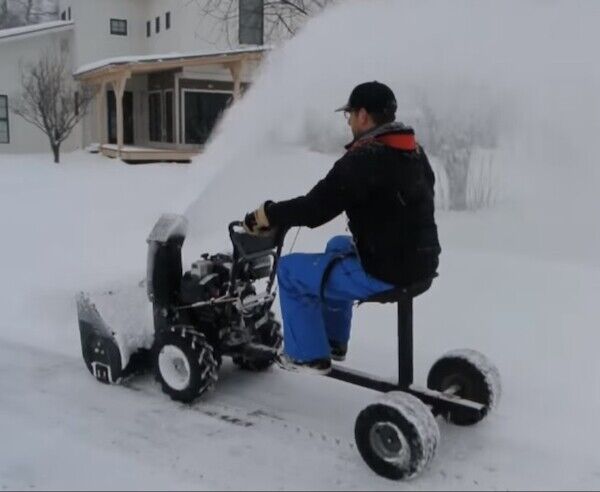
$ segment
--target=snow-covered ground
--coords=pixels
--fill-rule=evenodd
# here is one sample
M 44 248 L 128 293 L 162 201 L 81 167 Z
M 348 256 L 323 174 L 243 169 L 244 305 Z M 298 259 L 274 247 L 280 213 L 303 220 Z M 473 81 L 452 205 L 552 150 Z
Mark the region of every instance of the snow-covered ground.
M 591 3 L 512 3 L 492 8 L 463 3 L 438 17 L 430 15 L 443 4 L 355 3 L 320 17 L 273 59 L 245 100 L 230 112 L 206 153 L 190 165 L 129 166 L 82 152 L 65 155 L 62 165 L 51 164 L 51 156 L 0 156 L 0 228 L 3 232 L 0 269 L 0 489 L 432 489 L 597 489 L 600 485 L 600 461 L 598 457 L 600 396 L 599 321 L 600 264 L 597 219 L 600 206 L 594 137 L 600 131 L 597 88 L 600 71 L 589 49 L 595 8 Z M 500 146 L 505 187 L 503 199 L 492 209 L 474 213 L 437 212 L 443 250 L 439 277 L 430 291 L 415 301 L 415 364 L 417 382 L 423 383 L 433 361 L 447 350 L 464 347 L 480 350 L 498 364 L 505 388 L 498 410 L 474 428 L 457 428 L 440 422 L 442 442 L 430 469 L 410 484 L 391 482 L 374 475 L 363 462 L 353 444 L 354 418 L 376 396 L 373 392 L 323 378 L 291 374 L 275 369 L 263 374 L 246 374 L 225 363 L 216 390 L 190 407 L 171 402 L 150 377 L 131 381 L 128 387 L 110 387 L 96 383 L 81 359 L 74 298 L 77 292 L 138 283 L 145 275 L 146 237 L 161 212 L 186 212 L 192 224 L 184 250 L 186 266 L 205 252 L 227 247 L 225 225 L 267 198 L 280 199 L 304 192 L 326 172 L 339 152 L 330 142 L 342 142 L 346 128 L 328 109 L 338 107 L 354 83 L 375 78 L 389 82 L 399 94 L 431 68 L 450 78 L 459 71 L 490 81 L 488 49 L 510 69 L 530 63 L 521 85 L 512 70 L 503 71 L 501 85 L 518 101 L 515 125 Z M 391 306 L 365 305 L 357 309 L 347 365 L 389 378 L 395 374 L 395 312 Z M 301 230 L 294 251 L 319 251 L 330 236 L 345 231 L 342 217 L 317 230 Z M 428 14 L 431 31 L 423 40 L 417 61 L 407 59 L 400 41 L 416 31 L 411 22 Z M 562 29 L 548 47 L 535 41 L 513 53 L 519 40 L 528 39 L 535 19 L 542 34 L 561 21 Z M 390 27 L 355 45 L 349 36 L 360 22 Z M 502 45 L 498 18 L 512 22 L 511 41 Z M 397 45 L 398 67 L 381 47 L 387 36 Z M 322 72 L 334 55 L 348 58 L 341 66 Z M 420 73 L 414 81 L 405 75 L 406 66 Z M 562 79 L 554 77 L 567 64 L 572 70 Z M 529 90 L 539 80 L 547 81 L 534 93 Z M 438 46 L 447 50 L 441 67 Z M 508 15 L 517 4 L 521 15 Z

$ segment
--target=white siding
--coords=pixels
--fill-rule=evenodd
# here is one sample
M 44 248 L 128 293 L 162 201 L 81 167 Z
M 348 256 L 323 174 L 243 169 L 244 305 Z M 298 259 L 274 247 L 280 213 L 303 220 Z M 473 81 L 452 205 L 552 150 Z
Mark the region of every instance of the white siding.
M 196 2 L 183 2 L 176 0 L 147 0 L 148 7 L 145 13 L 145 21 L 150 20 L 152 25 L 152 34 L 147 40 L 147 53 L 190 52 L 209 50 L 223 50 L 238 46 L 228 44 L 222 24 L 212 17 L 202 17 L 200 8 Z M 171 12 L 171 26 L 170 30 L 165 30 L 165 12 Z M 161 33 L 155 34 L 155 17 L 161 17 Z M 234 35 L 236 39 L 237 29 L 235 25 L 229 25 L 230 29 L 235 29 Z
M 22 38 L 0 41 L 0 94 L 8 96 L 9 106 L 14 103 L 21 90 L 20 72 L 19 66 L 34 62 L 38 59 L 44 48 L 55 45 L 59 50 L 61 45 L 68 50 L 72 43 L 73 30 L 58 32 L 48 32 L 38 36 L 27 36 Z M 13 113 L 9 111 L 10 144 L 0 144 L 0 153 L 45 152 L 50 152 L 48 139 L 42 131 Z M 63 143 L 61 150 L 73 150 L 81 140 L 80 129 L 76 128 L 67 141 Z

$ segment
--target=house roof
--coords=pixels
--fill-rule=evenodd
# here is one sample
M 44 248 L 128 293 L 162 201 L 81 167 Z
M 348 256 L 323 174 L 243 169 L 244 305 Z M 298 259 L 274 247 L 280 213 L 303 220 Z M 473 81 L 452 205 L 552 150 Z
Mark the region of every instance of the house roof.
M 180 63 L 184 64 L 189 61 L 198 60 L 217 63 L 222 62 L 234 61 L 247 55 L 259 55 L 266 51 L 269 51 L 273 47 L 266 45 L 249 48 L 243 48 L 230 50 L 193 52 L 187 53 L 174 53 L 143 55 L 125 56 L 109 58 L 101 60 L 81 66 L 74 72 L 74 76 L 80 78 L 88 78 L 114 69 L 121 70 L 130 69 L 134 71 L 143 71 L 151 68 L 154 70 L 171 66 Z
M 42 34 L 48 31 L 54 31 L 72 29 L 74 24 L 74 21 L 64 21 L 53 21 L 19 27 L 0 30 L 0 41 L 4 41 L 20 39 L 27 35 L 33 35 Z

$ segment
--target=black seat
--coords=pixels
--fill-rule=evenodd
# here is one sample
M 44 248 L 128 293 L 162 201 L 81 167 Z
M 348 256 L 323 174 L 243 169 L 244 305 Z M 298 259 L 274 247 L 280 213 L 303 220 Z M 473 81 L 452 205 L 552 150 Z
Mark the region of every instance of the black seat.
M 428 290 L 432 284 L 434 278 L 438 276 L 436 272 L 433 276 L 426 278 L 408 286 L 399 287 L 375 294 L 361 301 L 361 302 L 366 303 L 372 302 L 383 303 L 400 302 L 405 300 L 414 298 Z
M 409 388 L 413 382 L 413 298 L 423 293 L 429 289 L 433 281 L 439 274 L 436 273 L 431 276 L 407 286 L 394 288 L 371 296 L 360 302 L 397 303 L 398 356 L 398 384 L 400 388 Z

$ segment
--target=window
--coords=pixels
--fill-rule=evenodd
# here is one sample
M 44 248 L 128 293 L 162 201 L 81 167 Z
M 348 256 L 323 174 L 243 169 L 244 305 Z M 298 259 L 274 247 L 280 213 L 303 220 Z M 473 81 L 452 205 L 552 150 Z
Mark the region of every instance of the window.
M 61 20 L 63 20 L 63 21 L 67 19 L 67 12 L 65 11 L 64 10 L 61 14 Z
M 155 29 L 156 33 L 159 33 L 160 31 L 160 17 L 156 17 L 155 22 Z
M 239 44 L 246 44 L 263 45 L 264 0 L 239 0 Z
M 8 99 L 6 95 L 0 95 L 0 143 L 8 144 L 10 139 L 9 136 L 8 107 Z
M 80 92 L 76 91 L 74 93 L 74 105 L 75 115 L 78 116 L 79 116 L 80 105 L 79 100 L 79 93 Z
M 208 92 L 189 89 L 183 89 L 184 114 L 183 118 L 184 124 L 184 142 L 190 144 L 204 144 L 208 139 L 216 123 L 227 106 L 232 96 L 230 93 L 212 92 Z
M 151 22 L 149 21 L 147 21 L 146 26 L 146 33 L 147 37 L 150 37 L 151 35 Z
M 110 33 L 115 35 L 119 35 L 126 36 L 127 34 L 127 20 L 119 19 L 111 19 L 110 22 Z
M 68 13 L 67 17 L 69 21 L 70 20 L 72 19 L 71 8 L 72 7 L 68 7 Z
M 165 30 L 169 30 L 171 26 L 171 16 L 170 12 L 167 12 L 165 15 Z

